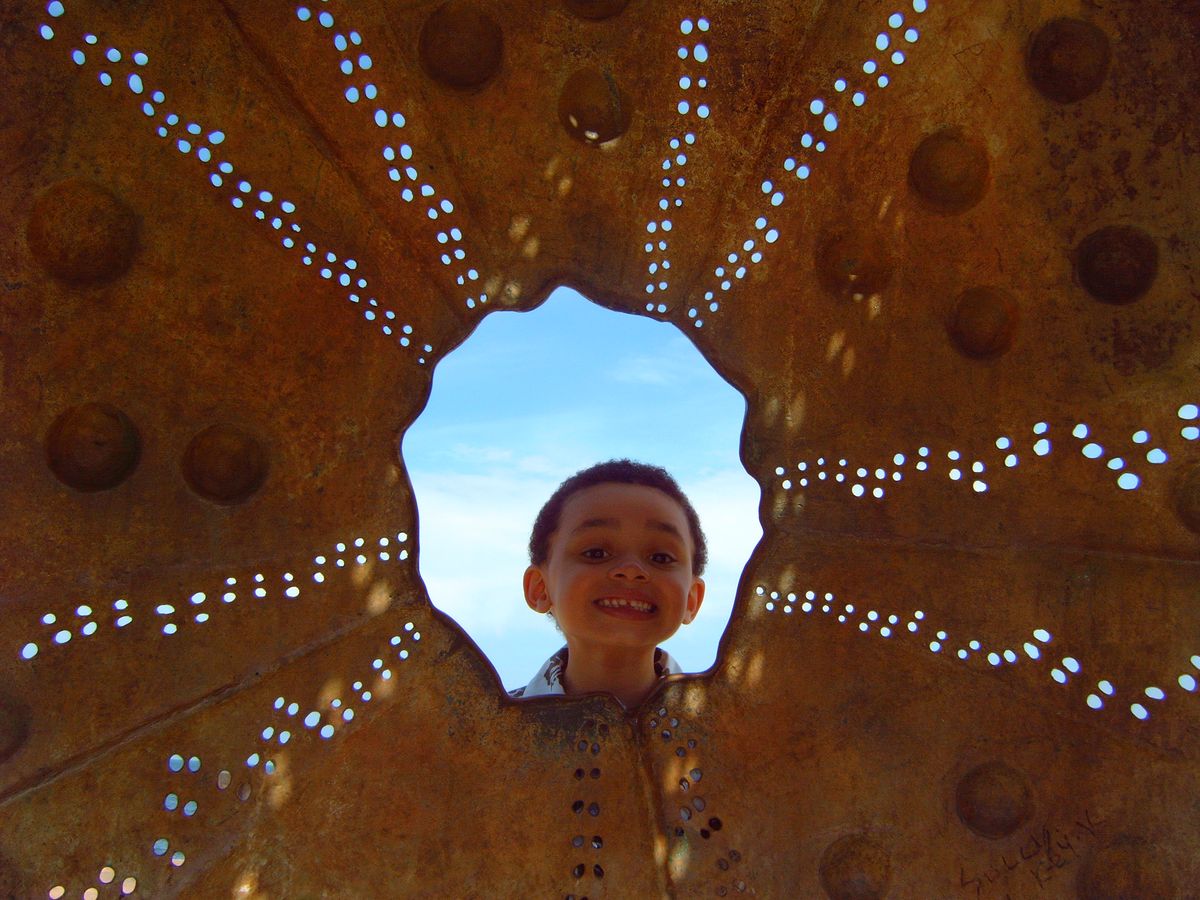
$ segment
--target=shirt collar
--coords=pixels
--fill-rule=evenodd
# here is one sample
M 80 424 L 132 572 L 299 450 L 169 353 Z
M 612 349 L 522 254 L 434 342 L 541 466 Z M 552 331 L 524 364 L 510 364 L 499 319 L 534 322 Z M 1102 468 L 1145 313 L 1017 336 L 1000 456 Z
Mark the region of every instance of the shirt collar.
M 524 698 L 549 695 L 565 695 L 565 690 L 562 680 L 568 657 L 568 648 L 564 646 L 546 661 L 526 686 L 520 696 Z M 656 675 L 660 678 L 670 674 L 680 674 L 681 670 L 677 662 L 663 648 L 656 648 L 654 658 Z

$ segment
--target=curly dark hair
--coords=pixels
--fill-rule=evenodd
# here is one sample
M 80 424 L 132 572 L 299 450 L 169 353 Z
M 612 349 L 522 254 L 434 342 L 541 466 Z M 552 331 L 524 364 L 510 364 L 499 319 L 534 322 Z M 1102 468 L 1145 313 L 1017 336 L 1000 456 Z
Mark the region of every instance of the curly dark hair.
M 535 565 L 543 565 L 548 557 L 550 536 L 558 527 L 563 507 L 569 497 L 586 488 L 601 484 L 614 483 L 644 486 L 660 490 L 677 502 L 685 514 L 694 548 L 692 563 L 693 575 L 701 576 L 707 561 L 707 545 L 696 511 L 673 477 L 664 468 L 626 459 L 619 459 L 595 464 L 574 474 L 561 483 L 543 506 L 536 517 L 529 541 L 530 561 Z

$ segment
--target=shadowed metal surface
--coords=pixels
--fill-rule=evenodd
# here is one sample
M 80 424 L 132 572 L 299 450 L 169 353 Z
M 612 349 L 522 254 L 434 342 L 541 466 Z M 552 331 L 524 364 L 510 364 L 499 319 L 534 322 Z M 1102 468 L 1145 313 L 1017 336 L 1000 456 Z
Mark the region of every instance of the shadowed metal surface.
M 10 3 L 0 19 L 4 59 L 0 441 L 0 895 L 27 897 L 655 897 L 1195 897 L 1200 634 L 1196 605 L 1200 488 L 1196 313 L 1198 18 L 1191 2 L 656 3 L 127 2 Z M 674 679 L 628 716 L 611 698 L 512 702 L 472 642 L 431 604 L 418 576 L 419 523 L 398 440 L 424 406 L 434 365 L 492 309 L 530 309 L 565 282 L 606 306 L 676 323 L 749 401 L 741 457 L 761 486 L 764 538 L 747 568 L 714 670 Z

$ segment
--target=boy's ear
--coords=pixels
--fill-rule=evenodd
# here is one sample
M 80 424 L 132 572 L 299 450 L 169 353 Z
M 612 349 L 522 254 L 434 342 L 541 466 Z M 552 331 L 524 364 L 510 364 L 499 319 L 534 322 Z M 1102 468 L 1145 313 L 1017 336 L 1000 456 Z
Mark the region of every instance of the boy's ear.
M 541 613 L 550 612 L 551 604 L 543 574 L 539 566 L 531 565 L 525 571 L 523 578 L 524 595 L 528 606 L 536 612 Z
M 705 592 L 705 583 L 701 577 L 695 577 L 689 591 L 685 613 L 682 622 L 684 624 L 690 624 L 695 618 L 698 613 L 703 601 Z

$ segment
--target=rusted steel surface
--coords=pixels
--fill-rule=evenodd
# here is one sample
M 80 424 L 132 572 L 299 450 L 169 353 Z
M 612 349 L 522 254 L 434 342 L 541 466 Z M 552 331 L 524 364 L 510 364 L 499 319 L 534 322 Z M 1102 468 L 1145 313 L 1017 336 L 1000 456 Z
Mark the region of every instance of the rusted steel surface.
M 1200 510 L 1196 96 L 1200 18 L 1191 2 L 668 3 L 108 3 L 9 3 L 0 19 L 3 52 L 0 437 L 0 896 L 769 897 L 1196 897 L 1200 636 L 1196 599 Z M 492 309 L 530 309 L 565 282 L 607 306 L 676 323 L 749 401 L 741 455 L 761 486 L 764 539 L 747 568 L 714 671 L 672 681 L 632 715 L 607 698 L 513 703 L 471 641 L 431 604 L 418 575 L 419 520 L 398 439 L 424 406 L 434 365 Z

